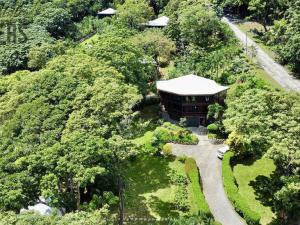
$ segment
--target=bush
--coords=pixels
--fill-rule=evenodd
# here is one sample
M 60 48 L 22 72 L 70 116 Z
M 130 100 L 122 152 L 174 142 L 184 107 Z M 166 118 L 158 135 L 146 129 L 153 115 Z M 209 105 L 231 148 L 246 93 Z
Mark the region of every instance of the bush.
M 181 127 L 172 124 L 168 122 L 166 122 L 160 127 L 156 128 L 155 132 L 154 130 L 154 135 L 159 141 L 160 142 L 159 147 L 162 148 L 161 144 L 162 145 L 169 142 L 183 144 L 197 144 L 198 142 L 198 138 L 190 132 L 187 130 Z
M 187 196 L 187 190 L 185 186 L 186 185 L 180 184 L 177 188 L 175 197 L 174 202 L 177 209 L 183 211 L 188 211 L 189 207 Z
M 197 165 L 195 160 L 191 158 L 187 158 L 185 162 L 185 171 L 192 186 L 193 196 L 193 198 L 197 207 L 198 210 L 203 213 L 207 214 L 211 214 L 209 208 L 208 204 L 207 204 L 203 193 L 202 192 L 202 188 L 200 182 L 200 177 Z
M 172 154 L 172 145 L 169 143 L 168 143 L 164 145 L 162 149 L 163 154 L 167 157 L 171 156 Z
M 209 132 L 210 133 L 214 133 L 218 132 L 219 128 L 220 127 L 216 124 L 215 123 L 208 125 L 207 128 Z
M 199 140 L 197 136 L 192 134 L 191 137 L 191 143 L 196 145 L 197 143 L 198 145 Z
M 170 177 L 171 183 L 177 186 L 176 188 L 177 188 L 175 197 L 174 202 L 177 210 L 178 209 L 183 211 L 187 211 L 189 208 L 188 199 L 187 197 L 188 195 L 186 187 L 188 182 L 186 176 L 178 173 L 176 170 L 171 170 Z
M 238 192 L 238 188 L 236 185 L 234 176 L 231 168 L 230 161 L 234 154 L 231 152 L 229 152 L 224 156 L 222 164 L 223 181 L 225 190 L 229 199 L 232 203 L 237 212 L 246 220 L 247 224 L 252 225 L 256 225 L 260 224 L 260 216 L 254 211 L 250 209 L 247 203 L 243 198 Z
M 217 139 L 217 134 L 209 133 L 208 136 L 209 139 Z
M 32 224 L 41 225 L 64 225 L 68 224 L 73 225 L 86 224 L 109 225 L 113 225 L 117 221 L 115 217 L 110 215 L 108 208 L 107 206 L 102 209 L 96 210 L 92 212 L 87 212 L 83 211 L 71 213 L 68 213 L 63 216 L 55 215 L 44 216 L 37 213 L 31 211 L 18 214 L 11 212 L 0 212 L 0 224 L 11 225 L 34 225 Z
M 178 218 L 172 218 L 171 221 L 168 222 L 167 225 L 197 225 L 201 224 L 210 225 L 222 225 L 214 220 L 212 215 L 208 215 L 204 213 L 200 213 L 196 215 L 185 215 Z
M 136 145 L 140 147 L 142 151 L 147 152 L 157 153 L 159 151 L 163 150 L 165 143 L 169 143 L 188 144 L 193 145 L 198 143 L 199 142 L 198 138 L 189 131 L 185 129 L 167 122 L 162 124 L 162 126 L 158 127 L 152 132 L 146 132 L 143 136 L 138 138 L 132 141 L 136 144 Z

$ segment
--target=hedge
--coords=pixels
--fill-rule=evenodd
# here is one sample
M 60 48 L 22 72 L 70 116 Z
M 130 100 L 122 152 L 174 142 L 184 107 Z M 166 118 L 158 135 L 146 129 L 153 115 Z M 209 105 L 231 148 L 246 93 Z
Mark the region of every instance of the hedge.
M 197 206 L 197 208 L 199 211 L 209 215 L 211 215 L 211 213 L 208 205 L 205 199 L 204 195 L 202 191 L 200 180 L 200 176 L 197 165 L 195 160 L 191 158 L 187 158 L 185 162 L 185 171 L 192 186 L 193 198 L 194 199 Z
M 223 181 L 225 190 L 229 199 L 232 203 L 235 209 L 245 220 L 249 225 L 259 225 L 261 217 L 258 213 L 250 209 L 247 203 L 244 199 L 238 192 L 238 188 L 236 184 L 235 179 L 231 168 L 230 161 L 232 156 L 233 158 L 233 152 L 230 152 L 226 153 L 223 159 L 222 165 Z

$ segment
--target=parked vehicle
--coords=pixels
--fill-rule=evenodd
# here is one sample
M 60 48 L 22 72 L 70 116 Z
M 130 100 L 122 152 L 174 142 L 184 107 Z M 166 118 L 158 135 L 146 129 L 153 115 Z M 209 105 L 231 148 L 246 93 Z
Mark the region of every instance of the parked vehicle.
M 219 148 L 217 152 L 217 156 L 219 159 L 223 159 L 224 156 L 227 151 L 229 151 L 229 146 L 225 145 L 227 146 L 221 147 L 220 150 Z

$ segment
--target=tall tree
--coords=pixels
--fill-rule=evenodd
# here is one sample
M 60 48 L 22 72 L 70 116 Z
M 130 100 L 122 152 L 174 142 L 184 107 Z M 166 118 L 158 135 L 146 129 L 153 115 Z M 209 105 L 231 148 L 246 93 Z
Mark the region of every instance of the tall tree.
M 125 0 L 124 4 L 118 5 L 117 8 L 118 12 L 118 16 L 120 20 L 123 24 L 125 24 L 131 28 L 137 28 L 142 24 L 147 22 L 153 15 L 153 9 L 151 8 L 146 0 Z

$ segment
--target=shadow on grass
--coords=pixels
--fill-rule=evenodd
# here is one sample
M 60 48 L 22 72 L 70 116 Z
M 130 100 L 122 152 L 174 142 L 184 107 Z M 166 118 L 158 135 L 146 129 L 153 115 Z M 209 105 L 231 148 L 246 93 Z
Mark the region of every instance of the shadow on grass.
M 256 197 L 256 199 L 260 201 L 264 206 L 268 206 L 272 208 L 273 204 L 274 194 L 277 190 L 278 188 L 282 186 L 282 182 L 280 180 L 280 176 L 278 172 L 274 171 L 270 176 L 270 177 L 263 176 L 261 175 L 257 176 L 255 180 L 254 181 L 250 181 L 249 185 L 254 189 Z M 282 224 L 282 220 L 281 222 L 278 218 L 273 218 L 273 220 L 267 225 L 278 225 Z
M 157 214 L 161 217 L 172 216 L 177 216 L 179 215 L 171 210 L 175 208 L 171 202 L 164 202 L 156 196 L 152 194 L 156 193 L 160 189 L 167 188 L 171 186 L 171 182 L 169 176 L 171 170 L 168 164 L 176 159 L 175 158 L 169 159 L 161 158 L 153 156 L 146 156 L 148 157 L 139 158 L 134 161 L 124 172 L 127 179 L 126 185 L 125 196 L 125 207 L 126 213 L 139 217 L 147 217 L 151 218 L 150 212 Z M 146 199 L 145 194 L 149 195 Z
M 254 156 L 250 155 L 248 156 L 243 156 L 243 158 L 241 158 L 236 156 L 232 157 L 230 163 L 232 168 L 238 164 L 240 164 L 248 166 L 252 166 L 255 162 L 261 158 L 261 156 L 260 155 Z
M 255 198 L 258 200 L 265 206 L 272 206 L 273 194 L 273 190 L 272 192 L 273 186 L 273 182 L 271 177 L 264 176 L 262 175 L 258 175 L 254 181 L 250 181 L 249 185 L 254 189 L 254 192 L 257 197 Z
M 258 200 L 262 202 L 264 205 L 268 206 L 272 206 L 272 202 L 274 198 L 274 194 L 283 184 L 281 180 L 280 181 L 281 174 L 276 170 L 268 177 L 261 175 L 257 176 L 255 180 L 250 182 L 249 186 L 252 186 L 254 190 Z
M 175 204 L 170 202 L 164 202 L 160 200 L 157 196 L 151 196 L 150 203 L 150 207 L 155 209 L 156 213 L 157 213 L 162 217 L 178 218 L 179 216 L 178 210 L 177 212 L 175 209 Z

